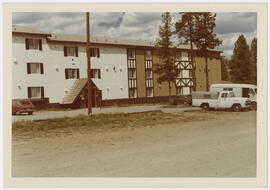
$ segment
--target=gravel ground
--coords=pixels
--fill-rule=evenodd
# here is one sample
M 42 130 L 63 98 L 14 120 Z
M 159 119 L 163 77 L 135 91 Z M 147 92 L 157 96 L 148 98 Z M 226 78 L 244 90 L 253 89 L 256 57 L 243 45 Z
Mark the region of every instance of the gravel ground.
M 236 113 L 232 112 L 218 112 L 212 111 L 206 112 L 193 111 L 180 114 L 164 115 L 174 122 L 133 127 L 127 125 L 120 128 L 116 127 L 108 128 L 104 127 L 85 132 L 74 126 L 70 128 L 63 128 L 60 130 L 40 131 L 40 133 L 50 133 L 50 136 L 37 136 L 33 138 L 33 134 L 29 133 L 13 138 L 12 147 L 12 173 L 13 177 L 256 177 L 256 111 L 249 111 Z M 187 116 L 192 119 L 182 121 L 178 120 L 174 121 L 174 117 L 179 117 L 186 118 Z M 199 116 L 200 120 L 196 120 Z

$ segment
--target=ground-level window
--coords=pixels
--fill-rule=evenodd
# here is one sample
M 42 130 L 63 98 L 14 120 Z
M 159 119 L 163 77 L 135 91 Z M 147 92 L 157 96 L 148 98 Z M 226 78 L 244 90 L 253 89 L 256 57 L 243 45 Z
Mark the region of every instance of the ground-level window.
M 36 50 L 34 49 L 38 50 L 42 50 L 42 40 L 40 39 L 32 39 L 26 38 L 25 40 L 26 50 L 32 49 Z
M 65 69 L 65 78 L 68 79 L 76 79 L 77 78 L 78 80 L 79 76 L 79 69 Z
M 78 57 L 78 47 L 76 46 L 64 46 L 64 56 L 73 56 L 76 57 L 74 56 Z
M 91 78 L 96 78 L 100 79 L 101 78 L 100 73 L 100 69 L 91 69 Z
M 149 97 L 153 97 L 153 87 L 150 87 L 146 88 L 146 96 Z
M 38 73 L 42 74 L 44 73 L 43 68 L 43 63 L 27 63 L 27 74 L 31 74 Z
M 129 88 L 129 97 L 132 98 L 136 98 L 137 94 L 137 92 L 136 88 Z
M 44 87 L 28 87 L 28 98 L 44 98 Z

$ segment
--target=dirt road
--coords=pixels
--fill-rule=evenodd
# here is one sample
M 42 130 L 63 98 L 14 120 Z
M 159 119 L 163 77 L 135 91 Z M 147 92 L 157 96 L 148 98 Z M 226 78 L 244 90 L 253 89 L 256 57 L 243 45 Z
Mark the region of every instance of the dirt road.
M 216 112 L 212 111 L 205 113 L 193 111 L 185 113 L 185 116 L 197 117 L 204 118 L 199 120 L 189 121 L 183 121 L 171 122 L 167 124 L 150 125 L 138 127 L 128 127 L 104 129 L 96 129 L 89 132 L 82 132 L 74 130 L 67 135 L 62 131 L 53 136 L 47 137 L 38 137 L 32 138 L 30 133 L 28 139 L 27 136 L 13 138 L 12 162 L 13 176 L 34 177 L 40 176 L 45 177 L 159 177 L 256 177 L 256 112 L 252 111 L 236 113 L 230 112 Z M 178 117 L 177 113 L 170 118 Z

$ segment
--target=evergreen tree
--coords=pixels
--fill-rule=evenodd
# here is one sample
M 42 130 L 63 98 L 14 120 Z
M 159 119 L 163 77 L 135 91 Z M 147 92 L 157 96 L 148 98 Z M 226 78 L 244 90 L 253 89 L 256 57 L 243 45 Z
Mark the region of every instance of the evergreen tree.
M 206 89 L 208 92 L 209 88 L 208 69 L 208 58 L 212 58 L 212 54 L 209 51 L 209 49 L 213 49 L 217 46 L 218 46 L 223 42 L 217 38 L 215 32 L 214 34 L 214 29 L 216 26 L 215 22 L 216 14 L 215 14 L 208 12 L 203 12 L 201 13 L 200 13 L 195 16 L 196 20 L 196 25 L 195 41 L 194 41 L 199 51 L 199 55 L 203 56 L 205 57 L 206 69 L 205 71 L 206 75 Z
M 179 14 L 181 15 L 181 19 L 175 23 L 175 31 L 177 34 L 179 39 L 184 38 L 185 42 L 190 44 L 190 51 L 192 67 L 193 69 L 192 68 L 193 87 L 194 91 L 196 91 L 196 83 L 195 68 L 194 57 L 193 44 L 194 42 L 196 29 L 195 24 L 196 24 L 195 15 L 199 13 L 185 12 L 180 12 Z
M 254 79 L 253 67 L 251 61 L 251 53 L 249 49 L 249 47 L 243 34 L 241 34 L 238 38 L 234 45 L 235 45 L 233 52 L 233 53 L 230 66 L 230 70 L 231 78 L 232 82 L 237 83 L 252 83 Z
M 228 68 L 229 60 L 224 57 L 222 57 L 221 60 L 221 68 L 222 80 L 227 81 L 231 80 L 229 79 L 229 75 Z
M 158 78 L 157 79 L 158 83 L 167 82 L 169 90 L 169 100 L 171 103 L 171 84 L 175 84 L 176 74 L 175 66 L 174 62 L 175 48 L 172 48 L 173 44 L 171 40 L 172 35 L 174 34 L 172 30 L 172 24 L 171 22 L 172 20 L 169 12 L 166 12 L 162 14 L 162 22 L 160 26 L 159 27 L 159 37 L 156 41 L 156 48 L 157 46 L 159 52 L 159 56 L 163 63 L 161 64 L 155 64 L 154 71 L 154 72 L 158 74 Z
M 255 38 L 257 37 L 253 38 L 251 45 L 251 58 L 254 69 L 254 84 L 257 84 L 257 38 Z

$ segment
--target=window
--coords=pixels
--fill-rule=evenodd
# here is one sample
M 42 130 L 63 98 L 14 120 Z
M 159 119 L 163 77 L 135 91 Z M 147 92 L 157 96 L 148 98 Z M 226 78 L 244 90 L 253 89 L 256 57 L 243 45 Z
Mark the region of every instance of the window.
M 30 39 L 26 38 L 25 41 L 26 46 L 26 50 L 32 49 L 35 50 L 40 50 L 41 52 L 42 48 L 42 40 L 40 39 Z
M 148 60 L 152 60 L 152 54 L 151 50 L 145 50 L 145 59 Z
M 134 69 L 128 69 L 128 77 L 131 78 L 136 78 L 136 70 Z
M 64 46 L 64 56 L 74 56 L 78 57 L 78 47 L 74 46 Z
M 130 88 L 129 91 L 129 97 L 132 98 L 136 98 L 136 88 Z
M 90 48 L 90 56 L 93 57 L 98 57 L 99 58 L 100 57 L 99 48 Z
M 183 88 L 181 87 L 177 87 L 176 92 L 177 95 L 183 95 Z
M 176 61 L 180 61 L 181 59 L 181 52 L 176 52 Z
M 79 76 L 79 69 L 65 69 L 65 78 L 68 79 L 76 79 L 77 78 L 78 80 Z
M 128 49 L 127 51 L 128 59 L 135 59 L 135 50 L 133 49 Z
M 152 78 L 152 70 L 147 69 L 146 72 L 146 78 Z
M 44 87 L 28 87 L 28 98 L 44 98 Z
M 27 63 L 27 74 L 32 74 L 37 73 L 44 74 L 43 67 L 43 63 Z
M 235 97 L 234 93 L 232 92 L 231 91 L 228 95 L 228 97 Z
M 194 77 L 192 75 L 192 70 L 189 70 L 189 78 L 190 78 Z
M 153 88 L 146 88 L 146 96 L 149 97 L 153 97 Z
M 221 96 L 222 98 L 226 98 L 227 97 L 227 93 L 223 93 Z
M 176 73 L 177 71 L 177 78 L 183 78 L 183 75 L 181 70 L 177 70 Z
M 101 78 L 100 75 L 100 69 L 91 69 L 91 78 L 96 78 L 100 79 Z

